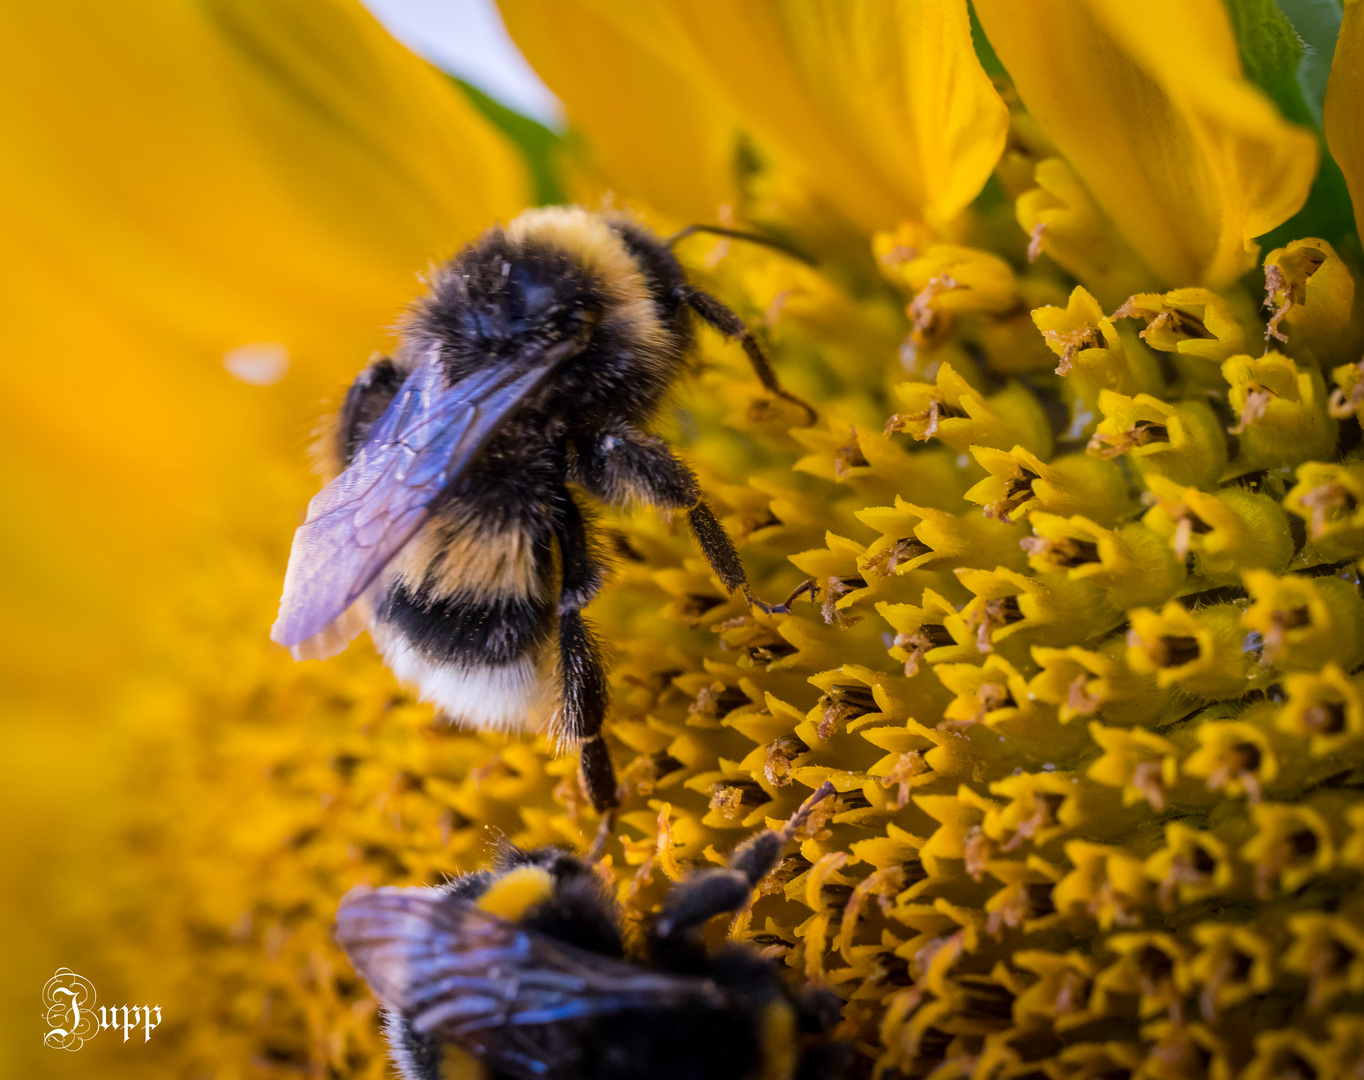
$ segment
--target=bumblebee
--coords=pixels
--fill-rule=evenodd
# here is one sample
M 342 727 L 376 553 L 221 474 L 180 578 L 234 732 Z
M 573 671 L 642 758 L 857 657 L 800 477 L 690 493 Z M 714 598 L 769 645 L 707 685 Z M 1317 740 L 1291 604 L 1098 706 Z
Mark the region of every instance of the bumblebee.
M 695 225 L 665 241 L 637 224 L 571 207 L 536 208 L 488 232 L 434 272 L 428 294 L 408 313 L 395 355 L 374 360 L 355 380 L 320 451 L 330 481 L 314 499 L 293 541 L 272 638 L 305 659 L 336 654 L 365 627 L 394 674 L 454 722 L 512 732 L 551 729 L 561 745 L 580 745 L 584 785 L 599 812 L 617 805 L 615 774 L 601 734 L 608 693 L 598 644 L 580 612 L 603 585 L 604 567 L 579 495 L 613 504 L 644 503 L 685 514 L 704 555 L 726 590 L 753 598 L 734 545 L 706 503 L 692 471 L 645 428 L 681 372 L 697 317 L 741 344 L 767 390 L 813 410 L 781 388 L 758 345 L 738 315 L 689 282 L 671 244 L 701 229 L 772 243 L 763 237 Z
M 787 987 L 776 964 L 743 945 L 729 944 L 710 953 L 699 938 L 709 919 L 742 907 L 816 804 L 834 792 L 828 783 L 812 795 L 783 828 L 759 833 L 737 848 L 726 867 L 702 870 L 674 887 L 646 930 L 641 963 L 626 958 L 617 912 L 590 864 L 558 849 L 504 850 L 494 871 L 468 874 L 440 888 L 355 888 L 343 898 L 337 917 L 337 939 L 386 1010 L 385 1026 L 393 1057 L 404 1080 L 640 1080 L 840 1080 L 852 1064 L 852 1046 L 831 1037 L 841 1005 L 827 989 Z

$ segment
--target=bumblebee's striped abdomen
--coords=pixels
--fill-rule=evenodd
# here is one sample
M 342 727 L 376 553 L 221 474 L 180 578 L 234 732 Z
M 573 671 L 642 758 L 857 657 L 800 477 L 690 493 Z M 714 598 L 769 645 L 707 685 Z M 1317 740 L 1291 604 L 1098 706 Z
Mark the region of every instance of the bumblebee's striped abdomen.
M 481 505 L 453 500 L 442 509 L 395 561 L 385 593 L 376 608 L 372 633 L 383 656 L 400 681 L 414 685 L 421 699 L 435 704 L 450 720 L 464 725 L 515 731 L 538 730 L 557 704 L 547 672 L 547 652 L 554 640 L 557 573 L 551 522 L 532 512 L 499 521 Z

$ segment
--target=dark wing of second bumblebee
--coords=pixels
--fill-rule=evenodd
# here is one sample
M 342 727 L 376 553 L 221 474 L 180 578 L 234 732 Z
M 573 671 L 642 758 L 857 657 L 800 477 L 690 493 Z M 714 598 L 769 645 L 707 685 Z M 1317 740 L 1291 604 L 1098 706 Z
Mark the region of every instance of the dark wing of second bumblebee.
M 509 357 L 446 387 L 444 366 L 437 356 L 429 356 L 414 368 L 354 456 L 350 465 L 311 500 L 304 524 L 296 531 L 286 572 L 279 614 L 270 634 L 274 641 L 292 647 L 317 636 L 349 609 L 429 516 L 432 501 L 466 468 L 493 433 L 579 343 L 566 339 L 534 355 Z
M 657 973 L 574 947 L 492 915 L 470 901 L 434 891 L 384 888 L 354 890 L 342 901 L 337 918 L 337 937 L 357 970 L 388 1008 L 405 1014 L 416 1033 L 458 1045 L 498 1071 L 526 1080 L 572 1080 L 583 1075 L 585 1057 L 603 1050 L 591 1033 L 600 1020 L 626 1013 L 649 1015 L 725 1010 L 729 999 L 710 979 Z

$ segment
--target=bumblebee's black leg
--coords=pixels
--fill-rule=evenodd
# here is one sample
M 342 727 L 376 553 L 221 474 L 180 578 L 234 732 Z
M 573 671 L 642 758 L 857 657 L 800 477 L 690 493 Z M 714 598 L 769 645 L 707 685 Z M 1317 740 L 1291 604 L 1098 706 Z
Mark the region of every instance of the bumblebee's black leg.
M 807 412 L 808 423 L 813 424 L 817 418 L 816 410 L 802 399 L 783 388 L 756 339 L 742 319 L 718 299 L 689 285 L 679 287 L 680 297 L 700 318 L 727 338 L 739 340 L 758 378 L 767 391 L 799 406 Z
M 583 781 L 594 807 L 603 814 L 618 805 L 616 775 L 600 730 L 609 696 L 598 644 L 580 609 L 596 594 L 602 583 L 601 563 L 593 555 L 581 511 L 569 492 L 562 491 L 556 514 L 556 533 L 561 550 L 562 582 L 559 606 L 559 667 L 562 686 L 562 703 L 557 733 L 566 741 L 579 743 Z
M 736 850 L 726 868 L 704 870 L 690 877 L 671 891 L 654 926 L 654 936 L 665 941 L 684 936 L 717 915 L 738 910 L 748 899 L 753 889 L 776 864 L 786 844 L 807 819 L 815 805 L 835 792 L 832 784 L 826 782 L 810 796 L 780 830 L 766 830 L 749 839 Z
M 378 420 L 401 387 L 403 376 L 388 357 L 377 357 L 356 378 L 348 389 L 340 413 L 340 424 L 338 434 L 340 460 L 347 465 L 368 434 L 371 427 Z
M 645 502 L 667 510 L 684 510 L 704 557 L 727 591 L 742 590 L 750 602 L 769 612 L 776 610 L 756 599 L 751 593 L 741 561 L 730 537 L 703 499 L 695 476 L 685 464 L 676 458 L 663 440 L 622 425 L 605 432 L 597 444 L 582 451 L 575 465 L 574 478 L 603 500 L 616 503 Z

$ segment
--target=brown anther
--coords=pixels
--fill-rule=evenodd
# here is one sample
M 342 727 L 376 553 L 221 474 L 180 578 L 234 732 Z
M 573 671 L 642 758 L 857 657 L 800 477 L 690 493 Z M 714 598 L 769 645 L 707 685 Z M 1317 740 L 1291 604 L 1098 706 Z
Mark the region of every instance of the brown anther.
M 816 727 L 816 734 L 821 741 L 827 741 L 841 725 L 860 716 L 879 711 L 874 695 L 870 688 L 863 686 L 835 685 L 821 698 L 822 710 L 821 718 Z
M 741 817 L 747 812 L 770 801 L 766 791 L 756 781 L 738 779 L 719 782 L 713 787 L 709 807 L 731 821 Z
M 1086 688 L 1090 677 L 1083 674 L 1076 676 L 1069 685 L 1067 690 L 1066 707 L 1080 715 L 1091 715 L 1103 701 L 1101 696 L 1090 694 Z
M 1208 777 L 1205 783 L 1208 791 L 1217 791 L 1233 780 L 1240 780 L 1249 803 L 1258 803 L 1263 796 L 1258 771 L 1263 761 L 1263 755 L 1259 747 L 1249 741 L 1242 741 L 1228 748 L 1224 758 Z
M 1330 735 L 1338 734 L 1346 730 L 1347 716 L 1345 703 L 1333 701 L 1331 702 L 1318 702 L 1308 707 L 1302 712 L 1302 726 L 1311 734 Z
M 1329 984 L 1339 979 L 1348 969 L 1355 960 L 1355 952 L 1338 939 L 1334 937 L 1319 948 L 1310 962 L 1309 997 L 1314 1008 L 1320 1008 L 1326 1004 Z
M 1007 686 L 997 683 L 985 683 L 978 688 L 976 696 L 979 703 L 979 707 L 971 723 L 981 722 L 988 713 L 1004 707 L 1016 707 L 1016 703 L 1009 692 Z
M 917 777 L 931 771 L 922 754 L 918 750 L 900 753 L 889 772 L 879 780 L 884 789 L 898 788 L 892 808 L 897 810 L 902 808 L 908 803 L 912 782 Z
M 996 845 L 985 833 L 979 824 L 969 830 L 964 840 L 963 848 L 964 854 L 964 868 L 976 882 L 982 881 L 988 862 L 996 856 Z
M 1208 330 L 1200 315 L 1174 307 L 1164 306 L 1158 309 L 1144 308 L 1137 305 L 1133 296 L 1113 313 L 1112 319 L 1127 318 L 1140 318 L 1147 322 L 1146 328 L 1139 332 L 1144 340 L 1154 332 L 1165 329 L 1186 339 L 1212 339 L 1216 336 Z
M 918 249 L 912 246 L 899 244 L 892 247 L 879 258 L 882 265 L 893 268 L 918 257 Z
M 1001 938 L 1003 927 L 1018 928 L 1030 913 L 1026 894 L 1022 889 L 1018 889 L 1007 896 L 1002 904 L 989 914 L 986 925 L 986 931 L 997 939 Z
M 1353 365 L 1357 373 L 1356 379 L 1347 396 L 1342 388 L 1337 387 L 1332 391 L 1328 403 L 1328 412 L 1333 418 L 1344 419 L 1354 414 L 1364 402 L 1364 359 Z
M 1267 899 L 1272 895 L 1274 879 L 1292 866 L 1314 858 L 1321 843 L 1313 831 L 1304 827 L 1288 835 L 1280 835 L 1268 856 L 1257 863 L 1255 869 L 1255 885 L 1257 896 L 1261 899 Z
M 1283 652 L 1286 635 L 1289 631 L 1311 625 L 1311 613 L 1306 604 L 1289 610 L 1275 609 L 1271 614 L 1271 626 L 1264 636 L 1263 662 L 1268 663 L 1272 662 Z
M 905 663 L 905 674 L 911 677 L 917 674 L 920 669 L 925 653 L 931 649 L 953 645 L 956 641 L 942 624 L 924 624 L 913 634 L 898 634 L 894 640 L 894 646 L 910 651 Z
M 1056 1016 L 1063 1016 L 1084 1007 L 1089 995 L 1089 982 L 1077 972 L 1072 970 L 1064 972 L 1059 981 L 1053 1007 Z
M 1287 337 L 1278 329 L 1281 322 L 1294 305 L 1295 301 L 1287 279 L 1277 265 L 1270 263 L 1265 266 L 1266 296 L 1263 307 L 1275 309 L 1267 324 L 1265 335 L 1267 341 L 1271 337 L 1286 343 Z
M 888 917 L 892 909 L 894 897 L 904 888 L 904 872 L 899 866 L 893 866 L 874 871 L 853 889 L 844 906 L 839 942 L 841 951 L 849 959 L 853 937 L 865 903 L 869 897 L 874 897 L 883 917 Z
M 1007 484 L 1004 498 L 986 504 L 983 511 L 985 517 L 999 520 L 1006 524 L 1011 524 L 1010 514 L 1013 510 L 1034 498 L 1032 483 L 1040 477 L 1027 468 L 1021 468 L 1019 475 L 1010 479 Z
M 1038 259 L 1043 251 L 1044 234 L 1047 227 L 1047 222 L 1037 222 L 1029 232 L 1029 242 L 1027 250 L 1027 260 L 1030 265 Z
M 813 806 L 803 823 L 793 835 L 795 839 L 804 840 L 808 839 L 819 840 L 827 839 L 830 834 L 826 831 L 826 827 L 838 811 L 837 800 L 832 798 L 825 798 Z
M 1166 794 L 1163 776 L 1163 769 L 1160 761 L 1140 762 L 1134 767 L 1131 786 L 1144 797 L 1156 812 L 1162 812 L 1166 805 Z
M 775 787 L 787 786 L 792 782 L 791 771 L 791 763 L 799 756 L 809 751 L 809 747 L 796 735 L 778 737 L 767 748 L 764 761 L 764 777 Z
M 1245 405 L 1242 410 L 1237 424 L 1227 429 L 1229 434 L 1238 435 L 1244 432 L 1248 426 L 1263 417 L 1270 401 L 1277 396 L 1274 392 L 1258 383 L 1253 383 L 1248 391 Z
M 1209 1021 L 1215 1021 L 1218 1015 L 1217 998 L 1222 987 L 1228 984 L 1244 981 L 1253 966 L 1253 960 L 1238 950 L 1233 949 L 1221 957 L 1207 979 L 1199 998 L 1202 1015 Z
M 689 708 L 689 715 L 708 720 L 720 720 L 738 707 L 750 704 L 750 699 L 740 689 L 727 687 L 724 683 L 717 681 L 699 690 L 694 703 Z
M 1165 668 L 1180 667 L 1193 662 L 1201 656 L 1201 649 L 1197 638 L 1191 636 L 1171 635 L 1162 635 L 1148 649 L 1151 659 L 1158 667 Z
M 932 305 L 933 299 L 957 287 L 959 283 L 948 274 L 941 274 L 930 279 L 926 286 L 913 297 L 908 309 L 915 333 L 920 336 L 934 327 L 938 314 Z
M 1020 547 L 1031 556 L 1038 557 L 1063 568 L 1072 568 L 1101 561 L 1097 543 L 1063 536 L 1054 538 L 1030 537 L 1019 540 Z
M 1068 331 L 1043 330 L 1043 338 L 1052 346 L 1061 346 L 1063 351 L 1055 373 L 1064 376 L 1070 374 L 1077 353 L 1083 349 L 1102 346 L 1104 342 L 1098 327 L 1091 324 L 1087 324 Z
M 1124 432 L 1095 432 L 1086 447 L 1086 453 L 1107 459 L 1116 457 L 1133 449 L 1159 442 L 1169 443 L 1168 426 L 1146 421 L 1138 421 L 1132 428 Z
M 1131 912 L 1126 902 L 1117 891 L 1110 880 L 1105 877 L 1086 904 L 1086 911 L 1098 921 L 1106 910 L 1110 912 L 1114 924 L 1125 927 L 1138 925 L 1142 919 Z
M 1175 962 L 1167 953 L 1152 944 L 1147 944 L 1135 958 L 1137 967 L 1138 982 L 1143 995 L 1151 997 L 1161 996 L 1164 990 L 1170 985 L 1175 969 Z
M 850 616 L 837 607 L 837 601 L 849 593 L 866 587 L 867 583 L 861 578 L 847 578 L 831 577 L 826 580 L 821 610 L 822 616 L 826 624 L 845 629 L 861 621 L 862 616 Z
M 834 458 L 834 471 L 836 479 L 841 480 L 847 477 L 854 468 L 868 467 L 869 463 L 862 453 L 857 433 L 855 428 L 850 427 L 850 440 L 835 450 Z
M 1200 845 L 1194 844 L 1189 851 L 1182 851 L 1174 856 L 1169 869 L 1158 890 L 1158 900 L 1165 910 L 1173 910 L 1177 889 L 1181 884 L 1200 885 L 1205 884 L 1216 867 L 1216 860 Z
M 674 603 L 674 609 L 679 619 L 687 625 L 694 627 L 698 625 L 707 613 L 716 607 L 724 603 L 724 598 L 712 595 L 690 593 L 682 596 Z
M 1035 808 L 1031 816 L 1020 823 L 1012 837 L 1000 849 L 1006 853 L 1016 850 L 1033 837 L 1039 830 L 1057 824 L 1056 813 L 1064 801 L 1064 796 L 1053 794 L 1039 794 L 1034 798 Z
M 1301 504 L 1311 511 L 1310 533 L 1313 539 L 1319 539 L 1326 533 L 1328 513 L 1333 510 L 1354 510 L 1356 503 L 1354 496 L 1343 486 L 1334 482 L 1328 482 L 1306 492 L 1300 499 Z
M 909 561 L 932 552 L 930 547 L 914 537 L 907 537 L 896 540 L 894 544 L 863 562 L 861 569 L 884 576 L 893 575 L 901 562 Z
M 1175 530 L 1172 540 L 1172 548 L 1178 558 L 1182 559 L 1186 558 L 1191 546 L 1193 535 L 1210 533 L 1214 529 L 1181 503 L 1174 512 L 1175 520 Z
M 977 647 L 979 652 L 991 652 L 993 647 L 991 639 L 994 630 L 1019 621 L 1024 617 L 1019 606 L 1018 595 L 989 599 L 973 613 L 970 625 L 977 633 Z
M 967 414 L 948 405 L 935 395 L 930 397 L 928 407 L 925 411 L 914 414 L 895 414 L 886 423 L 885 434 L 895 431 L 905 431 L 911 424 L 928 420 L 924 433 L 912 436 L 920 441 L 926 441 L 936 435 L 940 420 L 954 418 L 965 418 Z

